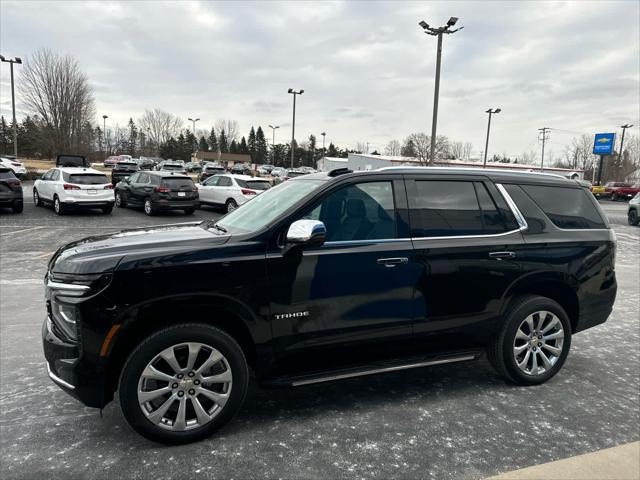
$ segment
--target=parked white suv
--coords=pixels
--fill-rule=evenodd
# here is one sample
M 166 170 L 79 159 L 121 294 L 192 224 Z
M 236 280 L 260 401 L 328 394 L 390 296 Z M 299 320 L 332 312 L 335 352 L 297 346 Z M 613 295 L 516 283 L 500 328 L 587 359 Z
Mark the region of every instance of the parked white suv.
M 222 207 L 228 212 L 232 211 L 257 195 L 270 188 L 271 184 L 267 180 L 260 178 L 256 178 L 246 175 L 221 174 L 209 177 L 204 181 L 196 185 L 199 192 L 200 204 Z
M 26 175 L 27 171 L 23 163 L 16 159 L 4 157 L 0 157 L 0 165 L 11 169 L 16 177 L 20 178 Z
M 33 189 L 34 202 L 36 206 L 41 206 L 45 203 L 53 205 L 56 214 L 61 215 L 71 208 L 99 208 L 106 214 L 111 213 L 115 202 L 113 186 L 102 172 L 90 168 L 76 167 L 56 167 L 46 172 L 41 179 L 35 181 Z

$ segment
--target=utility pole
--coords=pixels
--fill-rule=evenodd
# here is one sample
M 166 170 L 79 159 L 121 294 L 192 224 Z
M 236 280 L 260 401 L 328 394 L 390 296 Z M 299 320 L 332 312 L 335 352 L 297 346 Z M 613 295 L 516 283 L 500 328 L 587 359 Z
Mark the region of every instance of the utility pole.
M 17 126 L 15 104 L 14 81 L 14 74 L 13 67 L 14 63 L 18 64 L 22 64 L 21 58 L 17 57 L 13 59 L 6 59 L 4 56 L 0 55 L 0 61 L 10 63 L 11 92 L 12 102 L 13 131 L 13 137 L 14 155 L 17 159 L 18 154 L 17 141 Z
M 492 114 L 497 114 L 501 112 L 501 108 L 495 108 L 497 109 L 493 110 L 491 108 L 484 112 L 489 114 L 486 141 L 484 155 L 484 163 L 483 168 L 486 168 L 489 138 L 491 121 Z
M 541 165 L 541 172 L 543 172 L 544 168 L 544 159 L 545 143 L 547 139 L 548 141 L 548 134 L 552 128 L 548 127 L 544 127 L 539 129 L 537 129 L 541 132 L 542 136 L 541 138 L 542 142 L 542 146 Z
M 293 95 L 293 116 L 292 129 L 291 152 L 291 168 L 294 168 L 294 159 L 295 151 L 294 147 L 295 139 L 295 122 L 296 100 L 296 96 L 304 93 L 303 89 L 297 91 L 289 87 L 288 93 Z
M 618 163 L 620 163 L 622 156 L 624 141 L 625 136 L 625 132 L 627 128 L 631 128 L 635 125 L 626 124 L 621 126 L 622 130 L 623 130 L 622 133 L 620 149 L 618 156 Z
M 441 66 L 442 40 L 443 34 L 452 34 L 464 28 L 465 27 L 460 27 L 454 30 L 449 29 L 457 23 L 458 19 L 457 17 L 450 17 L 450 18 L 445 26 L 436 28 L 430 27 L 424 20 L 418 23 L 424 30 L 426 34 L 438 37 L 437 47 L 436 73 L 435 82 L 433 114 L 431 136 L 430 155 L 430 163 L 435 162 L 435 152 L 437 125 L 438 103 L 439 95 L 440 73 Z

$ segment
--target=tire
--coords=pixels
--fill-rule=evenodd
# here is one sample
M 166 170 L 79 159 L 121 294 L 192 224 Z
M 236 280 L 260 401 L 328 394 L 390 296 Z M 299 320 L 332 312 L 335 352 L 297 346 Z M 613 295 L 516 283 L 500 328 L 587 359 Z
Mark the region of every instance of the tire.
M 23 202 L 21 201 L 19 202 L 14 202 L 12 206 L 12 211 L 17 214 L 23 212 Z
M 119 388 L 120 404 L 126 420 L 133 429 L 148 439 L 166 444 L 184 444 L 204 439 L 230 421 L 240 409 L 247 391 L 249 374 L 246 360 L 241 348 L 235 340 L 225 332 L 214 327 L 201 324 L 189 323 L 164 328 L 150 336 L 137 346 L 129 356 L 120 375 Z M 216 387 L 218 394 L 215 402 L 205 393 L 215 391 L 199 383 L 203 373 L 209 373 L 208 368 L 192 376 L 188 375 L 188 353 L 197 352 L 191 373 L 196 372 L 203 367 L 210 355 L 221 356 L 207 377 L 218 376 L 225 381 L 218 382 Z M 147 396 L 152 399 L 141 405 L 138 394 L 164 388 L 168 390 L 159 396 Z M 156 380 L 142 375 L 145 371 L 149 372 L 151 364 L 168 380 Z M 173 352 L 178 368 L 173 368 L 159 356 L 169 351 Z M 180 405 L 184 405 L 184 428 L 178 424 Z M 195 409 L 196 403 L 202 406 L 205 416 L 196 417 Z M 153 422 L 153 414 L 157 414 L 157 421 Z
M 107 215 L 111 214 L 113 209 L 113 205 L 109 205 L 111 206 L 102 207 L 102 210 L 103 214 Z
M 65 208 L 64 204 L 60 201 L 57 195 L 55 196 L 54 197 L 54 210 L 56 214 L 60 216 L 65 214 Z
M 187 208 L 189 209 L 185 209 L 184 211 L 186 215 L 190 215 L 194 214 L 195 210 L 195 208 Z
M 118 193 L 115 194 L 115 206 L 119 208 L 124 208 L 128 205 L 127 204 L 122 194 L 118 192 Z
M 611 200 L 615 202 L 618 201 L 618 197 L 616 193 L 613 193 L 611 197 Z
M 628 224 L 632 226 L 637 226 L 640 222 L 640 220 L 638 216 L 638 211 L 635 209 L 630 209 L 628 213 Z
M 226 212 L 229 213 L 238 208 L 237 202 L 236 201 L 232 199 L 228 199 L 225 205 Z
M 571 327 L 567 314 L 558 303 L 548 298 L 534 295 L 524 295 L 513 300 L 506 314 L 502 328 L 497 337 L 488 348 L 488 358 L 496 370 L 510 382 L 520 385 L 537 385 L 545 382 L 554 376 L 562 367 L 569 353 L 571 342 Z M 524 340 L 522 336 L 530 337 L 536 330 L 543 338 L 543 342 L 534 335 L 534 339 Z M 528 318 L 532 321 L 534 332 L 529 332 Z M 543 364 L 542 355 L 548 360 L 549 365 Z M 518 361 L 524 364 L 524 369 L 518 366 Z M 534 375 L 534 357 L 537 368 Z M 522 351 L 516 355 L 516 348 Z M 550 335 L 557 338 L 547 339 Z M 517 340 L 516 333 L 521 332 Z M 541 316 L 538 312 L 544 312 Z
M 154 209 L 153 204 L 150 198 L 147 198 L 144 203 L 144 211 L 148 216 L 152 216 L 156 213 Z
M 43 203 L 41 199 L 37 190 L 37 189 L 34 188 L 33 193 L 33 197 L 35 206 L 38 207 L 42 207 L 43 205 Z

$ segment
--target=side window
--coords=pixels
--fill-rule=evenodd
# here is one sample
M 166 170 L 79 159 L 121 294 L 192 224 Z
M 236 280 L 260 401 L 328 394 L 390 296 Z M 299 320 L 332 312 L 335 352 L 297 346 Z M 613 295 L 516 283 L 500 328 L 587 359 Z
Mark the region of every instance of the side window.
M 207 186 L 217 186 L 218 182 L 220 177 L 216 176 L 214 176 L 205 180 L 203 184 Z
M 475 186 L 479 204 L 481 211 L 481 218 L 484 234 L 493 234 L 505 232 L 506 228 L 503 218 L 497 206 L 483 183 L 477 182 Z
M 50 181 L 54 171 L 53 169 L 48 171 L 43 175 L 42 180 L 48 181 L 49 179 Z
M 484 234 L 481 211 L 475 191 L 473 182 L 465 181 L 430 181 L 415 180 L 416 196 L 410 196 L 410 213 L 411 233 L 412 237 L 426 237 L 472 235 Z
M 60 178 L 60 171 L 55 169 L 54 169 L 51 176 L 51 180 L 54 181 L 58 181 Z
M 332 193 L 311 209 L 303 218 L 319 220 L 325 223 L 327 231 L 327 241 L 342 241 L 388 239 L 397 237 L 396 230 L 396 217 L 392 183 L 388 181 L 362 183 L 348 186 Z
M 145 173 L 140 173 L 138 177 L 138 183 L 145 184 L 151 183 L 150 182 L 149 175 Z
M 221 187 L 225 187 L 233 185 L 232 184 L 231 178 L 225 176 L 221 176 L 218 181 L 217 186 Z
M 135 173 L 129 177 L 129 183 L 135 184 L 133 183 L 138 183 L 138 182 L 140 175 L 139 173 Z

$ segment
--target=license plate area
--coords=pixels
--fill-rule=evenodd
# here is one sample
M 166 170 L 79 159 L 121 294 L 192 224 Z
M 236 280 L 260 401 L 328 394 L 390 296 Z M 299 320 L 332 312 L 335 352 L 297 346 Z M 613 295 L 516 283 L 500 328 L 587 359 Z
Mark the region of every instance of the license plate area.
M 93 195 L 97 194 L 97 190 L 95 189 L 88 189 L 87 192 L 89 195 Z
M 180 197 L 184 197 L 186 196 L 186 192 L 178 192 L 178 196 Z

